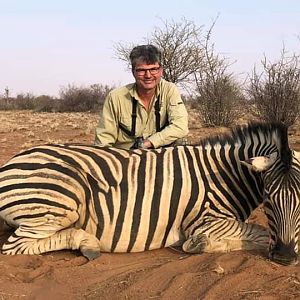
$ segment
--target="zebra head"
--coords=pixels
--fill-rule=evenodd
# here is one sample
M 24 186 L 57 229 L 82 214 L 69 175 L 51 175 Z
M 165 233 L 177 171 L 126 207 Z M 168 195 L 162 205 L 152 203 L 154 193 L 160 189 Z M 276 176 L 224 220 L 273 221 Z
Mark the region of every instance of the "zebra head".
M 269 258 L 274 261 L 285 265 L 296 264 L 298 261 L 298 243 L 300 227 L 300 153 L 287 148 L 275 152 L 267 156 L 254 157 L 247 161 L 251 166 L 252 170 L 260 173 L 261 171 L 264 189 L 264 207 L 270 230 Z

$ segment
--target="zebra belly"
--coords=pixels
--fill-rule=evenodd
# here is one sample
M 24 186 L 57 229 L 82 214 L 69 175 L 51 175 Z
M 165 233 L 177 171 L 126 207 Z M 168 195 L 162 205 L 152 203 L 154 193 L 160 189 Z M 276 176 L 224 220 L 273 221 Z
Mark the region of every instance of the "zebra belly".
M 114 252 L 118 253 L 131 252 L 143 252 L 143 251 L 156 249 L 168 247 L 175 244 L 181 243 L 185 239 L 181 232 L 178 226 L 174 225 L 171 229 L 167 235 L 166 232 L 166 228 L 167 224 L 163 224 L 156 228 L 154 234 L 148 230 L 140 226 L 138 232 L 135 232 L 126 227 L 124 223 L 123 231 L 122 229 L 121 235 L 114 226 L 106 226 L 101 236 L 102 237 L 98 237 L 100 245 L 100 251 L 105 252 Z M 84 229 L 89 233 L 96 235 L 96 225 L 89 223 L 89 225 Z
M 100 239 L 100 250 L 103 252 L 113 252 L 117 253 L 132 252 L 142 252 L 148 250 L 152 250 L 156 249 L 165 248 L 179 243 L 182 239 L 181 234 L 180 236 L 179 232 L 172 231 L 169 235 L 166 242 L 162 244 L 163 236 L 163 235 L 159 236 L 153 240 L 148 244 L 150 245 L 146 247 L 147 241 L 146 239 L 142 237 L 138 239 L 134 242 L 134 245 L 129 251 L 130 237 L 123 239 L 119 240 L 115 249 L 112 249 L 110 241 L 105 241 L 107 240 Z

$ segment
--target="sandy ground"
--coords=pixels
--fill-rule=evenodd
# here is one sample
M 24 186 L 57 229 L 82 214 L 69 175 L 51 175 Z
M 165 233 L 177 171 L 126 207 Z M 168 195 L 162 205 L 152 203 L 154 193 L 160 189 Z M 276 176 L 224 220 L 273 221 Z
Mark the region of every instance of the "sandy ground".
M 0 300 L 7 299 L 158 299 L 261 299 L 267 300 L 280 299 L 300 299 L 300 265 L 286 267 L 275 264 L 268 260 L 266 252 L 238 252 L 214 254 L 189 255 L 170 249 L 162 249 L 143 253 L 121 254 L 103 254 L 96 260 L 89 262 L 77 252 L 62 251 L 39 256 L 5 256 L 0 254 Z M 97 115 L 91 114 L 37 114 L 29 112 L 0 112 L 0 163 L 2 164 L 14 154 L 30 146 L 52 142 L 78 142 L 93 143 L 94 130 L 97 120 Z M 196 139 L 225 129 L 202 128 L 194 120 L 191 125 L 191 138 Z M 294 150 L 300 150 L 300 130 L 297 125 L 290 130 L 290 140 Z M 252 214 L 251 221 L 265 225 L 265 219 L 262 211 L 258 209 Z M 0 244 L 8 237 L 7 233 L 0 231 Z

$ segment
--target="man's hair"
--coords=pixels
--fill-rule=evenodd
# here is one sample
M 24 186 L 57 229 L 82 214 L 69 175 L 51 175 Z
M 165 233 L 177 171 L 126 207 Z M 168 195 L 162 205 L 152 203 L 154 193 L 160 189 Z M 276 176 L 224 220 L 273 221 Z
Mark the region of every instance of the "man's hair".
M 149 45 L 140 45 L 133 48 L 130 54 L 130 59 L 133 70 L 135 68 L 136 64 L 141 63 L 152 64 L 159 63 L 160 66 L 161 64 L 161 53 L 159 49 L 152 45 L 148 44 Z

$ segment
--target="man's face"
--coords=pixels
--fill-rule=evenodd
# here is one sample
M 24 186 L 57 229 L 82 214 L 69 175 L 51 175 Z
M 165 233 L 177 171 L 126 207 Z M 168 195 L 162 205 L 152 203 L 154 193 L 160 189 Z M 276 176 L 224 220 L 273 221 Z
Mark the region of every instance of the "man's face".
M 147 64 L 141 63 L 136 65 L 132 72 L 135 79 L 138 88 L 144 90 L 150 90 L 155 89 L 155 88 L 160 81 L 163 71 L 162 67 L 158 63 L 152 64 Z

